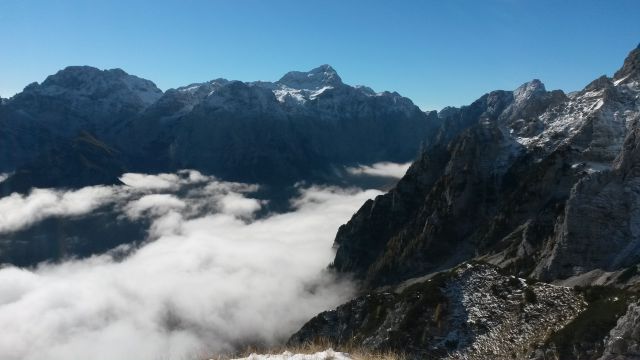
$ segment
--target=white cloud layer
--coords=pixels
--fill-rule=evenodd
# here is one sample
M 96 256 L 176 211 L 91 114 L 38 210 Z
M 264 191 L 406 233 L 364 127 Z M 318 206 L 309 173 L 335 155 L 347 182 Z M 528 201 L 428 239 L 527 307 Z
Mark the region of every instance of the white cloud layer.
M 363 165 L 355 167 L 350 167 L 346 169 L 350 174 L 355 175 L 365 175 L 383 177 L 387 177 L 399 179 L 403 177 L 408 169 L 412 163 L 407 163 L 403 164 L 387 162 L 380 162 L 369 166 L 367 165 Z
M 125 173 L 118 179 L 126 185 L 137 189 L 150 190 L 175 189 L 182 185 L 194 183 L 199 183 L 213 180 L 213 178 L 202 175 L 200 172 L 192 170 L 183 170 L 175 174 L 164 173 L 151 175 L 136 173 Z
M 123 175 L 123 181 L 128 187 L 91 187 L 69 192 L 37 190 L 26 196 L 13 195 L 0 199 L 0 228 L 15 228 L 44 217 L 85 213 L 106 202 L 116 202 L 124 215 L 132 218 L 147 217 L 153 219 L 150 231 L 151 241 L 119 262 L 106 255 L 54 265 L 44 264 L 33 270 L 7 267 L 0 269 L 0 321 L 3 331 L 0 341 L 0 360 L 71 359 L 109 360 L 120 359 L 192 359 L 229 350 L 248 341 L 273 342 L 285 338 L 318 312 L 331 308 L 346 300 L 352 293 L 351 283 L 338 281 L 322 271 L 333 257 L 331 245 L 338 226 L 347 221 L 365 200 L 381 193 L 374 190 L 364 191 L 322 187 L 304 188 L 293 202 L 294 211 L 255 220 L 251 216 L 262 207 L 261 202 L 246 195 L 256 186 L 218 181 L 193 172 L 174 176 Z M 179 188 L 185 184 L 192 186 L 185 195 L 164 191 Z M 203 215 L 202 209 L 215 209 Z
M 36 189 L 26 196 L 16 193 L 0 198 L 0 233 L 18 230 L 49 217 L 56 216 L 73 216 L 85 214 L 100 206 L 115 200 L 116 196 L 114 188 L 102 186 L 96 186 L 68 192 L 43 189 Z
M 150 194 L 142 197 L 127 204 L 125 208 L 125 211 L 128 217 L 132 219 L 137 219 L 147 213 L 157 216 L 163 215 L 172 210 L 180 210 L 186 208 L 186 203 L 175 196 L 171 194 Z

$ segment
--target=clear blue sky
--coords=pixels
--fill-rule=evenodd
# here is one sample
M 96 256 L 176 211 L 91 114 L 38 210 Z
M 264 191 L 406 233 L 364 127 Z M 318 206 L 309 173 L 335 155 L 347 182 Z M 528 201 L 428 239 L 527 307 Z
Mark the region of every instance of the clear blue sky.
M 539 78 L 551 89 L 577 90 L 601 74 L 612 74 L 621 64 L 626 54 L 640 42 L 640 0 L 634 0 L 432 0 L 399 1 L 347 0 L 303 1 L 266 0 L 182 1 L 96 0 L 0 0 L 0 96 L 9 97 L 31 82 L 38 81 L 68 65 L 90 65 L 102 68 L 119 67 L 130 73 L 153 80 L 162 90 L 219 77 L 242 80 L 276 80 L 288 70 L 306 70 L 324 63 L 332 64 L 346 83 L 369 85 L 377 91 L 394 90 L 410 98 L 425 110 L 469 103 L 484 93 L 494 89 L 511 89 L 533 78 Z

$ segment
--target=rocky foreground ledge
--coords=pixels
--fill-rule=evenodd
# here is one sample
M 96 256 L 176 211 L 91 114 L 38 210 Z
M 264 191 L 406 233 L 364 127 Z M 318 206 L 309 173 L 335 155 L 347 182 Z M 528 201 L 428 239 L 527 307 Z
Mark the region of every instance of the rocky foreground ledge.
M 582 294 L 571 288 L 538 282 L 501 274 L 498 267 L 481 263 L 466 263 L 452 270 L 439 273 L 429 278 L 417 279 L 386 290 L 372 292 L 357 298 L 333 310 L 319 314 L 290 339 L 290 344 L 300 344 L 326 338 L 338 345 L 352 343 L 374 349 L 403 348 L 406 352 L 423 358 L 468 359 L 526 358 L 532 354 L 532 350 L 542 346 L 551 334 L 567 325 L 589 306 Z
M 232 360 L 349 360 L 353 359 L 349 354 L 340 352 L 333 351 L 332 348 L 324 351 L 311 354 L 295 354 L 291 352 L 286 351 L 281 354 L 251 354 L 247 357 L 234 359 Z

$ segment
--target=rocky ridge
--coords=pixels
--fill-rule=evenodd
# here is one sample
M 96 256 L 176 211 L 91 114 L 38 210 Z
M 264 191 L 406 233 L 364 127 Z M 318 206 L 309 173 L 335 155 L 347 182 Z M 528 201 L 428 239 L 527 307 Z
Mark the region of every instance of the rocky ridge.
M 504 267 L 511 267 L 521 276 L 535 276 L 546 279 L 560 279 L 598 268 L 613 270 L 624 268 L 635 262 L 634 198 L 635 190 L 635 138 L 640 107 L 638 83 L 599 78 L 580 92 L 569 97 L 557 91 L 549 92 L 535 79 L 512 92 L 491 92 L 469 106 L 442 112 L 443 124 L 462 124 L 449 135 L 445 126 L 394 189 L 363 206 L 338 232 L 336 239 L 337 255 L 332 267 L 339 271 L 351 272 L 371 286 L 388 284 L 452 266 L 462 261 L 478 257 Z M 584 241 L 587 233 L 597 242 L 597 236 L 617 234 L 619 244 L 607 249 L 607 253 L 624 253 L 627 260 L 607 258 L 600 263 L 580 252 L 562 245 L 566 236 L 575 237 L 574 244 Z M 562 262 L 573 263 L 576 256 L 591 264 L 572 271 L 559 270 Z M 574 217 L 576 226 L 583 223 L 588 212 L 594 228 L 567 229 Z M 591 200 L 597 208 L 604 201 L 610 207 L 600 211 L 591 211 L 583 204 L 595 196 L 602 200 Z M 616 221 L 598 216 L 617 208 Z M 602 194 L 594 189 L 608 185 L 611 189 Z M 563 261 L 556 255 L 562 251 L 567 257 Z M 626 206 L 610 199 L 616 195 Z M 615 186 L 625 192 L 616 193 Z

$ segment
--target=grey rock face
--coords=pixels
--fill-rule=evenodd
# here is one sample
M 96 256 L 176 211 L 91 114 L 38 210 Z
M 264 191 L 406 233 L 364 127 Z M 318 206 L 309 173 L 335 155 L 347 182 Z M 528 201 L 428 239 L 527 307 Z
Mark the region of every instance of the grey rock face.
M 619 319 L 615 328 L 611 330 L 605 344 L 605 350 L 600 360 L 636 360 L 640 359 L 640 307 L 638 303 L 634 303 L 629 306 L 626 314 Z
M 623 149 L 612 170 L 589 175 L 580 180 L 573 188 L 563 215 L 556 225 L 556 231 L 553 240 L 548 243 L 543 260 L 539 263 L 536 273 L 541 277 L 547 279 L 565 278 L 597 269 L 612 271 L 635 265 L 640 260 L 640 129 L 635 123 L 625 142 Z
M 522 118 L 534 119 L 555 106 L 565 95 L 546 91 L 541 83 L 534 81 L 520 87 L 516 92 L 498 91 L 486 95 L 468 107 L 460 109 L 447 109 L 441 114 L 442 126 L 419 159 L 391 192 L 365 205 L 345 226 L 341 227 L 336 238 L 337 252 L 333 266 L 340 271 L 353 272 L 366 283 L 374 285 L 387 284 L 440 269 L 449 267 L 478 255 L 478 246 L 489 247 L 494 240 L 487 240 L 485 234 L 494 230 L 485 226 L 502 211 L 512 195 L 519 190 L 518 180 L 534 172 L 533 168 L 546 165 L 531 162 L 528 148 L 519 142 L 508 126 Z M 528 211 L 529 217 L 521 220 L 513 229 L 531 219 Z
M 617 81 L 629 83 L 633 81 L 640 81 L 640 45 L 631 52 L 625 61 L 623 67 L 614 74 L 614 77 Z

